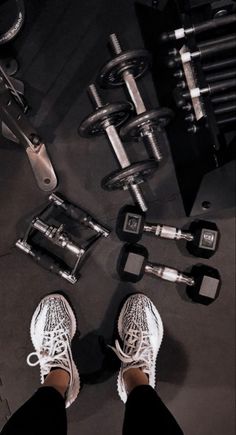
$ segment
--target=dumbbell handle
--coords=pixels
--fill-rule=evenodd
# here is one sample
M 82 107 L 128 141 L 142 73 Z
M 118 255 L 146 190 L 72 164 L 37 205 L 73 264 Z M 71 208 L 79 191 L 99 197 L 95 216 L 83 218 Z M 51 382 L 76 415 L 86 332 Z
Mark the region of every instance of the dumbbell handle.
M 181 283 L 185 284 L 189 286 L 194 286 L 195 282 L 193 278 L 186 275 L 176 269 L 167 267 L 163 265 L 162 265 L 149 262 L 145 265 L 145 273 L 151 274 L 156 276 L 164 280 L 172 282 Z
M 191 27 L 187 28 L 180 28 L 173 31 L 173 32 L 165 33 L 162 35 L 162 39 L 163 43 L 165 41 L 185 38 L 188 34 L 192 34 L 193 33 L 198 34 L 207 31 L 215 29 L 217 29 L 221 26 L 227 25 L 235 22 L 236 20 L 236 14 L 231 14 L 233 15 L 229 15 L 203 22 L 204 23 L 197 24 Z
M 221 81 L 210 84 L 207 87 L 203 88 L 194 88 L 189 91 L 191 92 L 183 93 L 183 98 L 187 98 L 190 97 L 194 98 L 198 97 L 203 94 L 214 94 L 218 92 L 222 92 L 225 90 L 234 88 L 236 85 L 236 79 L 231 79 L 229 80 Z
M 127 70 L 121 73 L 128 91 L 136 110 L 137 114 L 140 114 L 146 111 L 146 108 L 138 88 L 136 82 L 136 81 L 132 73 L 129 72 L 129 70 Z M 122 53 L 122 49 L 119 41 L 116 34 L 112 33 L 109 37 L 110 44 L 113 51 L 116 56 L 121 54 Z
M 214 44 L 209 46 L 203 47 L 198 50 L 194 52 L 185 52 L 180 55 L 180 59 L 183 63 L 190 62 L 192 59 L 199 58 L 203 59 L 209 57 L 209 56 L 213 56 L 219 52 L 225 52 L 226 50 L 230 50 L 235 48 L 236 44 L 235 39 L 227 42 L 214 45 Z
M 115 126 L 111 124 L 109 120 L 106 122 L 104 122 L 104 129 L 112 146 L 114 152 L 119 163 L 121 167 L 121 168 L 125 168 L 129 166 L 130 164 L 127 154 L 125 150 L 118 134 Z M 92 102 L 95 106 L 96 108 L 100 108 L 104 105 L 99 94 L 95 85 L 94 84 L 90 84 L 88 88 L 88 92 Z
M 176 240 L 184 239 L 188 241 L 192 241 L 195 237 L 190 233 L 186 231 L 184 231 L 175 227 L 159 224 L 146 223 L 144 225 L 144 231 L 154 233 L 157 237 Z

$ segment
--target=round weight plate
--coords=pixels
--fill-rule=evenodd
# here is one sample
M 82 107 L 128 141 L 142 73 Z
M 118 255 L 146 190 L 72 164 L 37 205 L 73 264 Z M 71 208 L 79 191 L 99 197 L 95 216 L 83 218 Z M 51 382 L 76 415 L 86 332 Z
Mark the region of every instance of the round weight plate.
M 122 102 L 118 103 L 112 103 L 97 109 L 96 111 L 83 120 L 79 128 L 79 135 L 86 137 L 93 135 L 98 135 L 104 133 L 104 129 L 107 122 L 116 127 L 117 127 L 127 120 L 132 109 L 132 105 L 127 102 Z
M 136 49 L 138 50 L 127 51 L 122 53 L 111 60 L 104 66 L 100 72 L 99 77 L 100 85 L 105 88 L 110 87 L 122 86 L 124 83 L 123 74 L 126 70 L 133 74 L 134 78 L 138 78 L 144 74 L 148 68 L 151 62 L 151 58 L 149 53 L 143 49 Z
M 24 22 L 25 13 L 24 0 L 4 0 L 0 6 L 0 45 L 3 45 L 11 40 L 17 35 L 21 28 Z M 6 29 L 6 25 L 8 26 Z
M 167 108 L 161 108 L 159 109 L 155 109 L 144 112 L 136 116 L 129 121 L 126 125 L 121 128 L 120 133 L 122 137 L 129 138 L 140 138 L 141 133 L 148 127 L 153 128 L 164 128 L 168 124 L 170 120 L 173 116 L 173 112 Z
M 101 186 L 106 190 L 113 190 L 122 189 L 127 186 L 132 182 L 136 182 L 135 181 L 139 182 L 151 176 L 156 169 L 157 169 L 158 165 L 157 161 L 149 159 L 151 160 L 146 160 L 131 164 L 131 165 L 126 168 L 119 170 L 113 172 L 107 176 L 102 179 Z

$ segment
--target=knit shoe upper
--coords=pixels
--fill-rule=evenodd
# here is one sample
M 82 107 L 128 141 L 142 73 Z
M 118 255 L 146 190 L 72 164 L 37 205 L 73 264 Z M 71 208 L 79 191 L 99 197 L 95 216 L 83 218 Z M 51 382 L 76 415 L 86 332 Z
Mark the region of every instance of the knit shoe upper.
M 156 359 L 163 337 L 163 324 L 160 316 L 156 308 L 149 298 L 143 294 L 133 294 L 125 302 L 121 310 L 118 321 L 118 331 L 120 338 L 123 342 L 122 349 L 117 339 L 115 342 L 115 348 L 111 347 L 121 361 L 121 366 L 118 377 L 117 384 L 118 392 L 122 401 L 125 403 L 127 399 L 127 394 L 123 377 L 124 373 L 130 368 L 141 368 L 143 372 L 147 374 L 149 378 L 149 383 L 154 389 L 155 385 Z
M 73 360 L 71 349 L 71 341 L 76 331 L 76 319 L 71 307 L 65 298 L 59 294 L 52 294 L 42 299 L 35 311 L 32 318 L 30 328 L 31 338 L 35 351 L 28 355 L 27 362 L 30 366 L 40 365 L 40 371 L 41 383 L 43 383 L 45 378 L 51 370 L 53 368 L 63 369 L 68 372 L 70 376 L 70 380 L 66 396 L 66 407 L 69 407 L 76 398 L 80 389 L 80 380 L 77 368 Z M 38 357 L 36 361 L 32 362 L 34 356 Z

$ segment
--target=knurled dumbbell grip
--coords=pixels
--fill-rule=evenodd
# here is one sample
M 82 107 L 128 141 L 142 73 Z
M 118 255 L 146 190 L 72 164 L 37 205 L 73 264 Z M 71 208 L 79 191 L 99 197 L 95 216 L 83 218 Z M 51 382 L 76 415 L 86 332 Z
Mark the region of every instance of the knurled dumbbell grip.
M 158 237 L 166 239 L 178 240 L 183 239 L 189 241 L 193 241 L 194 237 L 191 233 L 184 231 L 178 228 L 166 225 L 147 223 L 147 221 L 144 225 L 144 231 L 153 233 Z
M 183 283 L 189 286 L 193 286 L 195 283 L 193 278 L 186 275 L 176 269 L 167 267 L 163 265 L 148 262 L 145 266 L 145 273 L 151 274 L 156 276 L 164 280 L 172 282 Z

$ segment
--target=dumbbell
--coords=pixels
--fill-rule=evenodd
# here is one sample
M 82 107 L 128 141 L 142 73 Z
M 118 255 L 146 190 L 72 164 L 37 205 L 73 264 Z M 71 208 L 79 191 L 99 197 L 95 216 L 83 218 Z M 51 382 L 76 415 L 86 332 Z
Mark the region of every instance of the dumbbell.
M 116 35 L 112 33 L 109 38 L 110 44 L 115 57 L 104 66 L 100 72 L 99 77 L 99 81 L 102 87 L 116 87 L 125 85 L 136 110 L 137 115 L 121 128 L 120 135 L 127 140 L 138 140 L 142 138 L 144 142 L 151 151 L 153 157 L 159 162 L 162 158 L 162 153 L 156 135 L 156 130 L 164 128 L 169 122 L 173 115 L 171 110 L 167 108 L 159 108 L 151 110 L 147 110 L 136 83 L 136 79 L 142 76 L 148 68 L 150 63 L 150 55 L 146 50 L 142 49 L 123 51 Z
M 205 221 L 201 220 L 192 222 L 188 232 L 178 228 L 158 223 L 149 223 L 145 221 L 146 215 L 136 207 L 128 205 L 121 209 L 118 215 L 116 226 L 116 232 L 120 240 L 132 243 L 137 243 L 141 238 L 143 233 L 150 233 L 160 238 L 176 240 L 183 240 L 187 241 L 186 246 L 188 252 L 197 257 L 206 258 L 212 257 L 218 248 L 220 235 L 219 231 L 215 223 Z
M 220 275 L 217 269 L 203 265 L 194 265 L 189 276 L 173 268 L 160 264 L 148 262 L 148 252 L 146 248 L 140 245 L 134 245 L 126 244 L 121 248 L 117 266 L 117 270 L 121 280 L 135 283 L 142 279 L 145 274 L 150 274 L 167 281 L 185 284 L 187 286 L 186 290 L 188 295 L 193 301 L 206 305 L 208 305 L 214 301 L 218 297 L 220 289 L 221 281 Z
M 236 22 L 236 14 L 231 14 L 233 15 L 229 15 L 221 17 L 206 21 L 202 23 L 196 24 L 191 27 L 187 28 L 180 28 L 175 30 L 171 32 L 163 33 L 161 36 L 161 41 L 164 42 L 172 40 L 177 40 L 182 39 L 189 35 L 194 34 L 196 35 L 202 33 L 206 31 L 212 30 L 219 29 L 219 27 L 226 26 Z
M 83 120 L 79 128 L 79 134 L 85 137 L 89 137 L 92 135 L 106 134 L 110 142 L 117 159 L 122 169 L 113 172 L 104 178 L 101 183 L 102 187 L 107 190 L 113 190 L 120 189 L 127 190 L 129 189 L 135 200 L 143 211 L 147 211 L 147 206 L 139 185 L 156 170 L 158 165 L 156 161 L 152 159 L 142 161 L 131 164 L 120 138 L 117 132 L 116 128 L 124 122 L 128 117 L 132 108 L 131 104 L 127 102 L 107 104 L 103 104 L 94 84 L 91 84 L 88 89 L 89 94 L 96 107 L 96 111 Z

